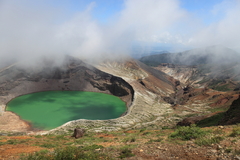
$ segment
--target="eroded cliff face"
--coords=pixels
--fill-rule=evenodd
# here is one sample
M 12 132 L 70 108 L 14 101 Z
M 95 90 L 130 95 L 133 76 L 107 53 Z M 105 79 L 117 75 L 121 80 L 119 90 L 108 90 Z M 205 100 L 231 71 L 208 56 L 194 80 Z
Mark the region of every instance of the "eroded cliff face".
M 163 63 L 156 67 L 154 67 L 154 68 L 163 72 L 174 78 L 174 79 L 178 81 L 182 84 L 186 86 L 186 85 L 193 84 L 201 80 L 202 80 L 203 76 L 201 74 L 200 77 L 196 66 L 189 66 L 177 65 L 165 63 Z M 196 77 L 196 79 L 193 79 L 193 77 Z
M 172 104 L 175 111 L 181 114 L 179 111 L 185 108 L 192 110 L 190 115 L 193 115 L 189 117 L 188 116 L 178 123 L 178 125 L 188 125 L 200 122 L 200 121 L 211 117 L 225 111 L 223 119 L 219 120 L 215 125 L 221 124 L 222 125 L 239 123 L 239 116 L 237 111 L 239 110 L 239 98 L 237 99 L 239 92 L 239 79 L 235 77 L 239 76 L 238 72 L 234 72 L 234 68 L 236 68 L 239 64 L 235 64 L 224 66 L 223 68 L 219 68 L 207 65 L 197 66 L 187 66 L 164 63 L 154 68 L 164 72 L 170 76 L 172 76 L 172 81 L 175 82 L 175 93 L 168 97 L 165 97 L 165 100 Z M 193 106 L 206 106 L 202 108 L 199 107 L 197 108 Z
M 174 78 L 174 79 L 179 81 L 182 85 L 187 86 L 191 85 L 193 87 L 202 88 L 207 87 L 215 90 L 222 91 L 239 91 L 240 81 L 239 63 L 223 64 L 206 64 L 194 66 L 175 65 L 173 64 L 163 63 L 154 68 L 163 72 Z
M 134 95 L 134 91 L 132 87 L 124 80 L 120 78 L 103 72 L 81 61 L 81 60 L 70 57 L 67 57 L 65 62 L 63 66 L 59 67 L 49 67 L 47 64 L 40 69 L 24 69 L 18 66 L 17 64 L 2 70 L 0 73 L 0 105 L 4 106 L 8 102 L 13 98 L 18 96 L 35 92 L 55 90 L 89 91 L 105 93 L 114 95 L 120 97 L 124 101 L 125 101 L 128 107 L 131 105 Z

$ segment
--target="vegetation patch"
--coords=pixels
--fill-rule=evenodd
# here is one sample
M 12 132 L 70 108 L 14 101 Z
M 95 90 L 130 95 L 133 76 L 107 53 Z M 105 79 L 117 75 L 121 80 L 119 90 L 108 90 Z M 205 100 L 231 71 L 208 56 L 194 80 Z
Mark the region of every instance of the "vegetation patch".
M 40 147 L 49 148 L 53 148 L 57 147 L 57 144 L 53 143 L 44 143 L 39 145 Z
M 92 144 L 94 145 L 87 146 L 82 148 L 82 150 L 86 151 L 90 151 L 93 150 L 91 151 L 98 149 L 100 149 L 105 148 L 101 145 Z
M 24 143 L 28 142 L 28 139 L 18 140 L 14 139 L 10 139 L 5 142 L 0 142 L 0 145 L 4 145 L 8 144 L 15 145 Z
M 229 84 L 226 84 L 226 81 L 223 79 L 216 79 L 212 80 L 209 84 L 209 88 L 211 88 L 218 91 L 225 91 L 223 92 L 227 91 L 231 91 Z
M 133 138 L 128 137 L 130 138 L 126 138 L 122 141 L 126 143 L 129 142 L 135 142 L 136 140 L 136 138 L 132 137 Z
M 222 136 L 214 136 L 210 135 L 212 136 L 199 137 L 201 138 L 196 139 L 195 143 L 201 146 L 204 145 L 205 146 L 209 146 L 213 144 L 217 144 L 224 139 Z
M 171 134 L 170 134 L 169 138 L 179 139 L 184 140 L 189 140 L 198 138 L 202 136 L 205 136 L 208 132 L 209 131 L 205 131 L 195 125 L 190 125 L 192 126 L 185 126 L 179 127 Z
M 239 147 L 240 126 L 234 125 L 230 131 L 228 127 L 218 127 L 216 126 L 208 128 L 200 128 L 195 125 L 183 127 L 179 127 L 175 129 L 153 130 L 144 130 L 140 132 L 140 130 L 135 130 L 115 131 L 103 133 L 89 133 L 78 139 L 72 138 L 71 134 L 67 135 L 51 135 L 31 136 L 22 138 L 20 137 L 8 137 L 4 136 L 0 137 L 0 151 L 2 158 L 7 159 L 12 157 L 19 158 L 19 153 L 13 151 L 21 147 L 26 147 L 26 150 L 20 152 L 23 154 L 20 159 L 23 160 L 57 160 L 66 159 L 73 160 L 77 159 L 81 160 L 110 159 L 141 159 L 140 157 L 144 156 L 152 158 L 159 149 L 166 156 L 172 155 L 173 150 L 178 152 L 180 148 L 187 148 L 195 145 L 197 150 L 198 145 L 208 153 L 209 148 L 218 153 L 229 154 L 239 154 Z M 11 155 L 4 155 L 1 150 L 5 148 L 8 152 L 12 152 Z M 225 146 L 220 150 L 216 150 L 216 146 Z M 33 149 L 39 152 L 31 153 L 27 153 Z M 39 151 L 39 146 L 44 147 L 43 150 Z M 185 157 L 178 157 L 181 159 L 188 159 Z M 204 153 L 197 152 L 200 154 L 206 154 Z M 194 153 L 198 151 L 190 151 Z M 182 156 L 186 156 L 183 152 Z M 218 145 L 212 145 L 214 144 L 220 144 Z
M 214 112 L 224 112 L 228 110 L 227 106 L 226 108 L 222 107 L 218 107 L 220 108 L 211 108 L 207 110 L 213 113 Z
M 19 159 L 21 160 L 60 160 L 97 160 L 101 159 L 110 160 L 111 158 L 104 154 L 92 151 L 88 151 L 88 152 L 78 148 L 78 147 L 69 146 L 65 148 L 58 148 L 56 149 L 52 152 L 46 150 L 37 152 L 32 154 L 24 155 Z
M 160 142 L 164 139 L 163 138 L 159 138 L 157 139 L 151 139 L 146 143 L 149 144 L 150 144 L 154 142 Z
M 232 133 L 228 136 L 232 137 L 235 137 L 240 136 L 240 127 L 235 127 L 237 128 L 233 128 Z
M 202 79 L 202 80 L 198 82 L 198 84 L 202 84 L 210 81 L 209 80 L 208 78 L 206 78 Z
M 119 158 L 123 159 L 124 158 L 135 156 L 130 149 L 126 148 L 125 148 L 121 150 Z
M 231 91 L 231 89 L 230 89 L 228 84 L 224 84 L 226 85 L 221 85 L 213 87 L 214 90 L 221 91 L 225 91 L 223 92 L 227 91 Z
M 223 119 L 224 115 L 224 112 L 220 112 L 222 113 L 219 113 L 215 115 L 208 118 L 202 120 L 197 123 L 197 126 L 202 127 L 207 127 L 214 126 L 218 125 L 218 122 Z

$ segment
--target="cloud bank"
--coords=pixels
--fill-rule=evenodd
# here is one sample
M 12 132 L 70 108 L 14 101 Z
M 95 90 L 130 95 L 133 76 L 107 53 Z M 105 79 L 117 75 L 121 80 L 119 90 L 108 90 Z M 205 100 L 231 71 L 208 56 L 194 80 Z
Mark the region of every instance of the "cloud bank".
M 191 43 L 190 41 L 189 45 L 203 46 L 212 45 L 223 45 L 234 49 L 238 51 L 239 53 L 240 49 L 239 44 L 240 40 L 240 36 L 238 36 L 240 33 L 240 21 L 239 17 L 240 13 L 240 1 L 238 0 L 226 0 L 214 6 L 212 12 L 213 14 L 222 16 L 222 18 L 216 22 L 202 28 L 196 33 L 192 36 Z
M 121 56 L 130 54 L 132 45 L 139 42 L 144 45 L 154 43 L 176 45 L 183 45 L 189 47 L 197 47 L 221 44 L 232 48 L 240 50 L 239 46 L 240 38 L 239 34 L 240 22 L 238 15 L 240 15 L 240 0 L 228 0 L 223 1 L 212 8 L 212 15 L 222 15 L 219 20 L 207 25 L 202 24 L 200 20 L 185 9 L 181 7 L 181 1 L 177 0 L 125 0 L 123 9 L 116 14 L 113 19 L 104 24 L 93 18 L 92 13 L 98 2 L 92 2 L 82 10 L 78 12 L 71 12 L 63 6 L 52 5 L 58 3 L 58 1 L 52 1 L 51 5 L 48 1 L 35 1 L 25 0 L 21 1 L 15 0 L 0 0 L 0 63 L 3 64 L 9 61 L 16 60 L 25 60 L 27 64 L 34 64 L 40 58 L 45 56 L 54 58 L 61 62 L 61 57 L 66 54 L 89 59 L 101 59 L 115 57 L 119 58 Z

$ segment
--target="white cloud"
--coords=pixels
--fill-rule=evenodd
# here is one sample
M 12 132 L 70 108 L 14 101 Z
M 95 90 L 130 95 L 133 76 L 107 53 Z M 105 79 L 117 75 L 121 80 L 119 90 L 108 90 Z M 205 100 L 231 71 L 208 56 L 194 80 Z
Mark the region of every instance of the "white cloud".
M 180 8 L 177 0 L 125 0 L 125 7 L 119 14 L 113 22 L 105 25 L 101 25 L 91 17 L 91 11 L 94 9 L 95 3 L 90 3 L 85 10 L 77 13 L 71 16 L 65 16 L 65 14 L 69 15 L 69 14 L 60 9 L 54 9 L 50 6 L 47 6 L 47 1 L 44 1 L 39 5 L 27 0 L 21 2 L 16 0 L 5 1 L 1 1 L 0 22 L 0 33 L 1 37 L 0 48 L 0 57 L 6 58 L 31 59 L 44 55 L 50 56 L 55 55 L 59 56 L 67 53 L 82 57 L 96 58 L 114 56 L 112 55 L 119 54 L 128 53 L 133 41 L 142 39 L 147 41 L 151 40 L 154 35 L 160 36 L 163 41 L 165 37 L 167 42 L 171 41 L 171 35 L 167 34 L 173 27 L 171 27 L 181 20 L 186 15 L 185 11 Z
M 182 19 L 186 17 L 186 12 L 182 9 L 179 6 L 179 4 L 177 0 L 147 0 L 149 1 L 143 0 L 128 0 L 125 4 L 125 9 L 121 12 L 121 16 L 118 23 L 117 22 L 118 26 L 121 26 L 121 29 L 129 30 L 134 33 L 134 38 L 150 40 L 153 35 L 159 35 L 161 36 L 168 31 L 171 31 L 177 23 L 179 23 Z
M 203 28 L 192 37 L 192 40 L 190 44 L 198 46 L 220 45 L 223 45 L 232 48 L 236 49 L 240 51 L 239 45 L 240 39 L 240 29 L 239 31 L 240 25 L 240 21 L 239 17 L 240 13 L 240 1 L 238 0 L 233 0 L 229 1 L 229 0 L 221 3 L 214 7 L 215 11 L 213 12 L 216 14 L 220 14 L 223 16 L 222 19 Z
M 95 3 L 90 3 L 84 10 L 74 14 L 69 12 L 64 8 L 56 8 L 52 5 L 48 5 L 48 1 L 35 1 L 25 0 L 21 1 L 15 0 L 1 0 L 0 5 L 0 63 L 12 58 L 20 59 L 27 59 L 31 62 L 41 56 L 58 56 L 68 54 L 86 58 L 96 58 L 96 59 L 126 54 L 134 41 L 146 42 L 148 46 L 151 43 L 179 44 L 193 46 L 200 46 L 218 44 L 222 44 L 231 47 L 239 46 L 240 22 L 238 15 L 240 15 L 240 4 L 239 0 L 230 0 L 235 5 L 220 5 L 213 7 L 214 14 L 222 14 L 223 18 L 209 26 L 199 25 L 198 17 L 193 17 L 187 11 L 180 7 L 179 0 L 124 0 L 124 9 L 118 13 L 112 21 L 106 24 L 98 23 L 91 15 L 94 9 Z

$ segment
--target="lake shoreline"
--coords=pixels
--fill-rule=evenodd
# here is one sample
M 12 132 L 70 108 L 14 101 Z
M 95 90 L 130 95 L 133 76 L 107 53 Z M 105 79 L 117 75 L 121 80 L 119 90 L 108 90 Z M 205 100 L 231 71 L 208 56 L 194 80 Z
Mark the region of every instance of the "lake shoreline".
M 19 116 L 13 112 L 9 111 L 5 111 L 1 117 L 0 115 L 0 131 L 6 131 L 23 132 L 34 131 L 34 129 L 32 128 L 30 123 L 26 121 L 25 121 Z
M 46 91 L 42 92 L 38 92 L 19 96 L 15 98 L 8 102 L 6 110 L 15 113 L 16 115 L 30 126 L 30 130 L 34 131 L 36 130 L 45 131 L 53 129 L 62 125 L 70 121 L 79 119 L 94 120 L 106 120 L 118 118 L 124 115 L 128 109 L 125 102 L 118 97 L 111 95 L 103 93 L 90 92 L 82 91 Z

